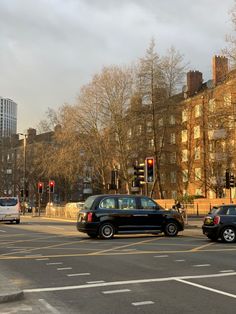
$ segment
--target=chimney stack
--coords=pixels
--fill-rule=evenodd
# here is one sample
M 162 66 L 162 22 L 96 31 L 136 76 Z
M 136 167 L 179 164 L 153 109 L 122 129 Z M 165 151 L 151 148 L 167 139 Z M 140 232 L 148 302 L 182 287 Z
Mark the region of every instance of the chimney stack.
M 187 74 L 187 82 L 188 96 L 192 96 L 199 91 L 202 85 L 202 81 L 203 81 L 202 77 L 202 73 L 198 71 L 189 71 Z
M 228 58 L 227 58 L 223 56 L 214 56 L 212 60 L 212 64 L 213 80 L 215 84 L 217 84 L 221 82 L 225 79 L 228 72 Z

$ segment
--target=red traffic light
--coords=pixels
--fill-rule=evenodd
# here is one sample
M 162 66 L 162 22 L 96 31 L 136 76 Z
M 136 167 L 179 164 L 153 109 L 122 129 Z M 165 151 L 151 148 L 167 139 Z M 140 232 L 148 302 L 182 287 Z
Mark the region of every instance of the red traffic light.
M 50 193 L 54 193 L 55 181 L 54 180 L 50 180 L 49 183 L 49 191 Z
M 42 194 L 43 192 L 44 183 L 42 182 L 38 182 L 38 193 Z
M 147 159 L 148 166 L 149 165 L 153 165 L 154 161 L 153 158 L 151 159 Z

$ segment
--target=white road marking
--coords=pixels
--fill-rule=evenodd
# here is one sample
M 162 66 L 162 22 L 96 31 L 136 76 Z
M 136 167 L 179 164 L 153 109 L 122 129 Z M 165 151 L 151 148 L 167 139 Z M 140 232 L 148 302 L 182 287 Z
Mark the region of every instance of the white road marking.
M 65 270 L 71 270 L 73 268 L 71 267 L 64 267 L 62 268 L 57 268 L 58 271 Z
M 133 302 L 132 305 L 137 306 L 147 305 L 154 304 L 154 302 L 152 301 L 144 301 L 140 302 Z
M 40 258 L 35 260 L 39 261 L 50 260 L 48 259 L 50 258 Z
M 46 265 L 60 265 L 64 263 L 62 262 L 49 262 L 51 263 L 46 263 Z
M 58 314 L 60 313 L 57 309 L 52 306 L 46 301 L 43 299 L 39 299 L 39 300 L 47 309 L 48 310 L 50 311 L 50 313 Z M 49 313 L 48 311 L 46 312 Z
M 1 230 L 0 228 L 0 232 L 7 232 L 5 230 Z
M 41 254 L 37 254 L 33 255 L 24 255 L 27 257 L 38 257 L 43 255 Z M 20 251 L 19 253 L 21 253 Z
M 102 281 L 93 281 L 85 282 L 88 284 L 101 283 L 105 282 L 101 280 Z
M 199 288 L 213 292 L 227 296 L 234 298 L 236 298 L 236 295 L 235 294 L 231 294 L 220 290 L 214 289 L 209 287 L 194 283 L 186 281 L 187 280 L 180 279 L 176 279 L 176 281 L 190 285 L 194 286 L 198 288 Z
M 58 227 L 48 226 L 48 227 L 56 229 L 60 229 L 64 230 L 66 228 Z
M 235 271 L 233 270 L 223 270 L 219 272 L 223 273 L 230 273 Z
M 212 265 L 210 264 L 201 264 L 197 265 L 193 265 L 193 267 L 208 267 Z
M 156 256 L 153 257 L 157 258 L 165 258 L 169 256 L 167 255 L 160 255 Z
M 103 294 L 109 294 L 118 293 L 129 292 L 132 290 L 128 289 L 122 289 L 120 290 L 116 290 L 102 291 Z
M 213 278 L 221 277 L 234 276 L 236 275 L 236 271 L 232 273 L 221 273 L 205 275 L 185 276 L 174 277 L 158 278 L 145 279 L 135 280 L 121 281 L 107 282 L 91 284 L 78 285 L 74 286 L 51 287 L 44 288 L 24 289 L 23 291 L 26 293 L 32 293 L 43 292 L 56 291 L 73 290 L 80 289 L 93 288 L 109 286 L 125 285 L 134 284 L 150 283 L 157 282 L 166 282 L 179 279 L 186 280 L 192 279 Z
M 91 275 L 89 274 L 91 273 L 78 273 L 76 274 L 67 274 L 68 277 L 81 276 Z
M 177 262 L 184 262 L 186 260 L 182 259 L 184 260 L 179 259 L 181 260 L 174 260 Z

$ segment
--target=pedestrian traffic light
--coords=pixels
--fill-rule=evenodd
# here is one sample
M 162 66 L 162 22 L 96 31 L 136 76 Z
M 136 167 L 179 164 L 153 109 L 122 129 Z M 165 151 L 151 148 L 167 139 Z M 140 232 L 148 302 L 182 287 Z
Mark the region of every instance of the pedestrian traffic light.
M 145 164 L 143 163 L 138 164 L 133 166 L 134 170 L 134 177 L 133 184 L 131 184 L 135 187 L 139 187 L 144 184 L 145 184 L 145 174 L 144 176 L 145 170 Z
M 54 180 L 50 180 L 49 183 L 49 191 L 50 193 L 54 193 L 55 183 L 55 181 Z
M 145 160 L 145 179 L 147 183 L 151 183 L 154 182 L 155 176 L 155 165 L 154 158 L 152 157 L 147 157 Z
M 43 182 L 38 182 L 38 193 L 41 194 L 43 193 L 43 189 L 44 185 Z

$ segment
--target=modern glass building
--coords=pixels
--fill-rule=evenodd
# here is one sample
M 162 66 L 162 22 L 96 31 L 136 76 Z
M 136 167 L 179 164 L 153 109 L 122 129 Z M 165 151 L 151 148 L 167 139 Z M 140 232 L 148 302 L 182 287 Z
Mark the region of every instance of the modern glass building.
M 17 128 L 17 104 L 13 101 L 12 100 L 7 98 L 2 98 L 0 95 L 0 137 L 7 137 L 13 135 L 11 134 L 16 134 Z

